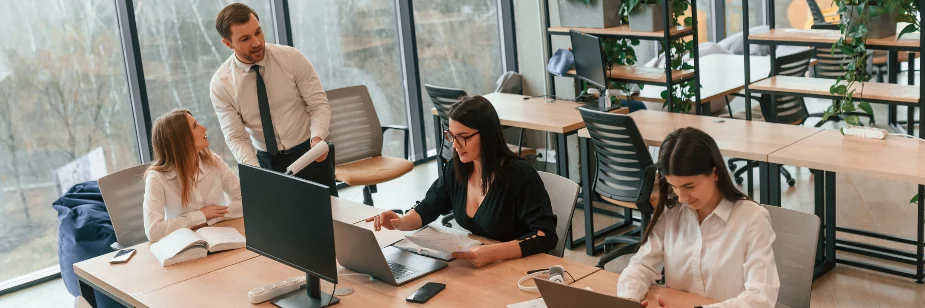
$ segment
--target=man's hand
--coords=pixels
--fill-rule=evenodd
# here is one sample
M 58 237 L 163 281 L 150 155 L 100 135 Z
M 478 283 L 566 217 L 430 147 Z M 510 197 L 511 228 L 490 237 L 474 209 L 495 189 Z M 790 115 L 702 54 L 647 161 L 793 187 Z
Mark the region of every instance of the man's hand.
M 314 148 L 318 143 L 322 141 L 322 139 L 321 138 L 316 136 L 311 139 L 311 144 L 310 142 L 311 148 Z M 328 154 L 328 152 L 325 152 L 325 153 L 315 160 L 315 162 L 321 162 L 325 160 Z

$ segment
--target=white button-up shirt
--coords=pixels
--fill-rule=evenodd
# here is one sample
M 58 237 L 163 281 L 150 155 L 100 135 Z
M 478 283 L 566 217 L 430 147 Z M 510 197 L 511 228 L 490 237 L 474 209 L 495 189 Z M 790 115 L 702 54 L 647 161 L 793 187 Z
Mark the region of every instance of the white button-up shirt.
M 753 201 L 741 200 L 734 202 L 723 199 L 712 213 L 699 223 L 696 211 L 684 204 L 666 210 L 655 225 L 646 243 L 642 245 L 620 277 L 617 287 L 617 296 L 639 301 L 645 297 L 650 286 L 661 277 L 661 269 L 664 265 L 666 286 L 716 300 L 720 303 L 703 307 L 736 307 L 771 308 L 775 306 L 780 286 L 779 278 L 772 248 L 775 236 L 767 210 Z
M 256 63 L 265 82 L 272 121 L 279 150 L 285 150 L 296 146 L 316 137 L 323 139 L 327 137 L 331 113 L 325 92 L 312 64 L 301 52 L 292 47 L 266 43 L 264 59 Z M 256 73 L 250 71 L 252 64 L 241 63 L 233 53 L 217 70 L 210 83 L 211 100 L 219 120 L 226 142 L 238 162 L 258 166 L 255 150 L 267 151 L 257 97 Z
M 189 203 L 183 208 L 181 195 L 182 187 L 176 171 L 162 172 L 152 170 L 146 173 L 145 191 L 143 204 L 145 233 L 150 241 L 156 242 L 172 232 L 182 228 L 189 228 L 207 223 L 211 225 L 224 220 L 243 217 L 240 184 L 238 179 L 229 167 L 217 154 L 213 153 L 219 163 L 219 167 L 213 167 L 200 163 L 196 182 L 192 187 Z M 228 211 L 224 217 L 207 220 L 200 209 L 208 205 L 228 206 Z M 225 193 L 231 198 L 230 202 L 226 200 Z

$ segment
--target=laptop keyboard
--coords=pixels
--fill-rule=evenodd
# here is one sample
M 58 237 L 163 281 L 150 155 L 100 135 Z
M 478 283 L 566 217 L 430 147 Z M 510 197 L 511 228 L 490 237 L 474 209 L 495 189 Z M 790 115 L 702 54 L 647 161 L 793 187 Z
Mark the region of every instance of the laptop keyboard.
M 387 262 L 394 277 L 397 280 L 416 274 L 418 270 L 398 263 L 392 262 Z

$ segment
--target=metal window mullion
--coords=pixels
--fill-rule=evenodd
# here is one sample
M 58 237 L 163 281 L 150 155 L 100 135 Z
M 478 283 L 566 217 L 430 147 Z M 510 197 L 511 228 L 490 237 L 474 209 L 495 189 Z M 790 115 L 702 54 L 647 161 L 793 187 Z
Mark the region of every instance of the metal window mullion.
M 152 153 L 150 139 L 152 124 L 141 55 L 135 16 L 133 0 L 114 0 L 115 4 L 125 66 L 135 125 L 137 142 L 139 151 L 140 163 L 146 163 L 152 161 Z

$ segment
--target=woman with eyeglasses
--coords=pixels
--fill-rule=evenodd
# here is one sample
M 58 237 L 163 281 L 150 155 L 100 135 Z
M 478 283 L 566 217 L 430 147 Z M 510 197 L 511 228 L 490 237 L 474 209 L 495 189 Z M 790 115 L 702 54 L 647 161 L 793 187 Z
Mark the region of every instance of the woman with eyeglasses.
M 549 196 L 537 171 L 524 160 L 511 151 L 504 140 L 499 117 L 490 102 L 481 96 L 461 98 L 449 112 L 449 129 L 444 132 L 444 138 L 451 143 L 455 153 L 452 162 L 448 163 L 442 177 L 436 180 L 429 189 L 424 198 L 414 209 L 401 216 L 389 210 L 366 221 L 374 223 L 375 230 L 385 229 L 408 231 L 415 230 L 434 221 L 440 216 L 453 212 L 458 225 L 477 235 L 498 241 L 500 243 L 474 247 L 469 252 L 454 253 L 453 257 L 466 260 L 478 267 L 497 261 L 517 258 L 550 251 L 554 248 L 558 240 L 555 232 L 557 219 L 552 210 Z
M 639 301 L 644 299 L 651 285 L 661 277 L 664 269 L 665 286 L 721 301 L 704 307 L 775 307 L 780 284 L 772 247 L 775 237 L 768 211 L 737 189 L 730 178 L 717 145 L 709 135 L 695 128 L 682 128 L 671 133 L 666 137 L 660 149 L 657 165 L 660 174 L 658 203 L 648 227 L 643 234 L 643 243 L 620 277 L 617 286 L 617 296 Z M 660 298 L 657 305 L 642 301 L 645 307 L 667 307 Z

